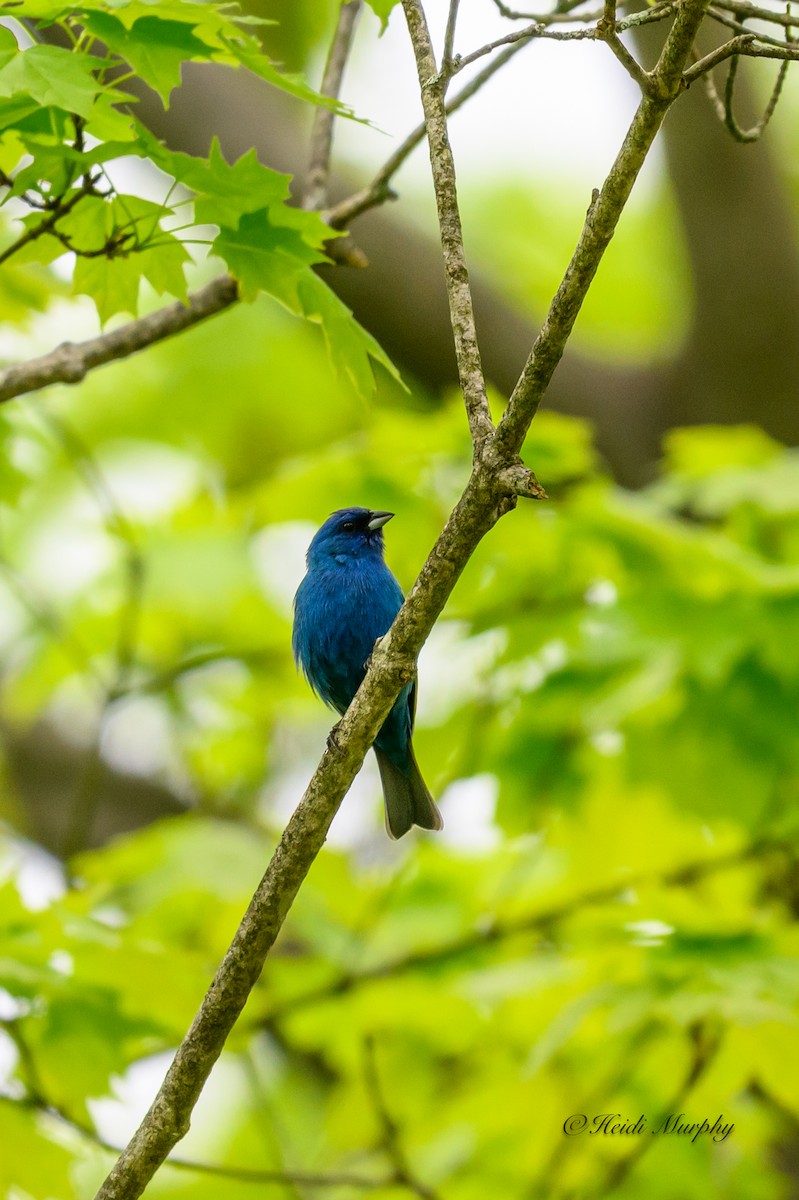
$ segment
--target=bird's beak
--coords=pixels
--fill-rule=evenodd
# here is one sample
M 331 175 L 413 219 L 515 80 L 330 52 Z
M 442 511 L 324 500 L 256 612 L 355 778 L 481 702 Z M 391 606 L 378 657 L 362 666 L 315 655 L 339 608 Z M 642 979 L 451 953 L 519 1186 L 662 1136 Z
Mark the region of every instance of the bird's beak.
M 370 519 L 366 527 L 371 531 L 375 531 L 383 527 L 395 514 L 391 512 L 383 511 L 373 511 L 370 515 Z

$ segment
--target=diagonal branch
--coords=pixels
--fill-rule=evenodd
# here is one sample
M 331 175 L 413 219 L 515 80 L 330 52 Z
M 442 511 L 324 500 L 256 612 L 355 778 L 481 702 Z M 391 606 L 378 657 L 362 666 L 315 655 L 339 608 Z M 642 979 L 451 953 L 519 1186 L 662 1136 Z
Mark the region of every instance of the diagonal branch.
M 739 54 L 756 39 L 756 34 L 750 32 L 736 37 L 716 48 L 703 57 L 699 59 L 684 71 L 684 79 L 688 85 L 712 70 L 730 57 Z M 719 114 L 724 121 L 724 107 L 722 103 Z
M 677 12 L 657 64 L 650 76 L 652 86 L 639 105 L 620 151 L 601 190 L 595 192 L 575 251 L 498 427 L 492 448 L 502 457 L 518 455 L 531 422 L 561 358 L 579 312 L 632 189 L 666 113 L 683 86 L 682 72 L 707 7 L 708 0 L 685 0 Z
M 238 285 L 229 275 L 219 277 L 191 296 L 187 304 L 176 302 L 110 332 L 78 344 L 64 343 L 45 355 L 7 368 L 0 373 L 0 403 L 57 383 L 75 384 L 82 381 L 91 370 L 106 363 L 127 357 L 193 326 L 231 306 L 238 300 Z
M 718 1055 L 722 1042 L 722 1034 L 706 1021 L 698 1021 L 689 1028 L 690 1058 L 684 1077 L 666 1107 L 668 1113 L 677 1113 L 681 1110 Z M 630 1152 L 617 1159 L 612 1163 L 600 1185 L 594 1192 L 588 1192 L 589 1200 L 601 1200 L 618 1189 L 654 1144 L 651 1138 L 637 1138 Z
M 653 85 L 650 76 L 638 62 L 620 39 L 617 29 L 617 21 L 616 0 L 605 0 L 604 12 L 596 27 L 596 34 L 605 41 L 617 59 L 631 77 L 639 86 L 645 95 L 650 94 Z
M 391 1186 L 395 1181 L 394 1174 L 384 1179 L 374 1178 L 347 1171 L 312 1172 L 299 1170 L 237 1167 L 208 1163 L 171 1156 L 165 1165 L 181 1173 L 195 1174 L 205 1178 L 262 1185 L 272 1184 L 293 1185 L 320 1191 L 338 1189 L 345 1187 L 368 1191 Z M 119 1148 L 103 1138 L 88 1124 L 77 1119 L 34 1091 L 24 1098 L 18 1099 L 0 1093 L 0 1104 L 19 1109 L 30 1109 L 56 1120 L 66 1129 L 71 1131 L 98 1149 L 108 1154 L 119 1154 Z M 19 1049 L 19 1038 L 12 1029 L 10 1021 L 0 1021 L 0 1025 L 12 1038 Z
M 453 163 L 447 135 L 445 103 L 420 0 L 402 0 L 416 55 L 428 133 L 458 364 L 475 450 L 472 474 L 392 626 L 373 652 L 363 684 L 329 740 L 328 746 L 283 835 L 215 977 L 148 1113 L 97 1194 L 97 1200 L 136 1200 L 167 1156 L 189 1127 L 192 1111 L 261 970 L 295 897 L 322 846 L 334 816 L 402 687 L 414 678 L 418 654 L 475 549 L 498 519 L 515 506 L 517 494 L 540 495 L 537 483 L 516 456 L 637 175 L 668 108 L 683 86 L 682 72 L 708 0 L 682 0 L 653 76 L 656 94 L 644 98 L 614 168 L 592 207 L 572 263 L 531 357 L 496 435 L 493 429 L 482 376 L 463 249 Z
M 345 228 L 358 216 L 390 199 L 396 198 L 389 185 L 394 176 L 413 151 L 425 138 L 426 128 L 423 120 L 405 139 L 386 161 L 368 186 L 354 193 L 326 211 L 323 215 L 328 224 L 337 229 Z M 494 59 L 452 98 L 446 105 L 447 116 L 453 114 L 517 53 L 523 48 L 525 43 L 517 40 Z
M 505 479 L 493 479 L 483 467 L 476 467 L 393 625 L 372 654 L 367 674 L 345 716 L 340 720 L 305 792 L 289 822 L 231 944 L 146 1116 L 97 1194 L 97 1200 L 133 1200 L 140 1195 L 170 1151 L 189 1129 L 191 1114 L 206 1081 L 263 968 L 266 959 L 300 887 L 325 841 L 329 826 L 402 687 L 414 678 L 418 654 L 465 566 L 483 537 L 510 506 Z
M 476 453 L 493 431 L 493 427 L 480 357 L 458 205 L 454 162 L 448 136 L 443 80 L 438 74 L 431 40 L 421 0 L 402 0 L 416 61 L 426 125 L 447 286 L 450 315 L 454 338 L 461 390 L 464 397 L 472 440 Z

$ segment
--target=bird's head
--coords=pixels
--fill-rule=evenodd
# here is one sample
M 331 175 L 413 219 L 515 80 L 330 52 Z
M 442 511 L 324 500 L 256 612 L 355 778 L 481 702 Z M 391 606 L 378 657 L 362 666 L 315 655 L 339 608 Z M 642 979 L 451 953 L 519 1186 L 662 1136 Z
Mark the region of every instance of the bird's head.
M 346 559 L 374 554 L 381 557 L 383 550 L 383 526 L 395 515 L 390 512 L 355 507 L 339 510 L 331 514 L 315 535 L 309 547 L 307 558 L 308 565 L 321 564 L 331 558 L 341 561 Z

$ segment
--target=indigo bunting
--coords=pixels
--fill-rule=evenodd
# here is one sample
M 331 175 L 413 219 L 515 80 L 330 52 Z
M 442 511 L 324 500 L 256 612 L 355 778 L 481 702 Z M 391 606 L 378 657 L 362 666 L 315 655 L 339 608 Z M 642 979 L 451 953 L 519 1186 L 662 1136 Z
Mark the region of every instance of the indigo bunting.
M 355 507 L 335 511 L 312 538 L 307 554 L 307 572 L 294 598 L 293 654 L 309 683 L 320 698 L 343 715 L 365 675 L 367 663 L 376 641 L 387 632 L 403 602 L 402 589 L 384 561 L 383 527 L 395 514 Z M 415 824 L 426 829 L 442 829 L 442 819 L 416 763 L 411 740 L 415 714 L 416 680 L 403 687 L 373 744 L 383 787 L 387 831 L 392 838 L 400 838 Z

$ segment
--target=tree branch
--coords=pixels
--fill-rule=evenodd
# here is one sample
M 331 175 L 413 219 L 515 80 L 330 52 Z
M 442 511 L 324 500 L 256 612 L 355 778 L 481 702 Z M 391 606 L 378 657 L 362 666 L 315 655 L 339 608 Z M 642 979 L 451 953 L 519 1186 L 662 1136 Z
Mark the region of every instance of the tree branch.
M 325 840 L 331 821 L 402 687 L 413 679 L 420 650 L 478 543 L 520 495 L 541 494 L 536 481 L 517 456 L 533 414 L 560 356 L 580 306 L 664 114 L 683 86 L 682 71 L 708 0 L 682 0 L 653 76 L 657 94 L 644 98 L 614 168 L 592 207 L 572 263 L 523 376 L 514 392 L 499 430 L 494 434 L 480 366 L 457 205 L 454 168 L 446 130 L 446 108 L 420 0 L 402 0 L 416 56 L 427 126 L 459 371 L 476 454 L 471 476 L 392 626 L 373 652 L 363 683 L 329 740 L 328 747 L 285 831 L 215 977 L 148 1113 L 98 1192 L 96 1200 L 135 1200 L 189 1126 L 192 1110 L 257 979 L 304 878 Z
M 736 119 L 733 109 L 735 86 L 740 55 L 734 55 L 731 60 L 725 88 L 724 114 L 726 127 L 736 141 L 750 143 L 759 140 L 774 113 L 781 94 L 789 63 L 787 58 L 783 59 L 769 100 L 762 116 L 755 125 L 747 129 L 741 127 Z M 743 48 L 742 54 L 748 55 L 750 50 L 757 47 L 748 45 Z M 785 28 L 786 39 L 790 39 L 790 29 Z M 773 57 L 773 53 L 769 53 L 766 57 Z
M 120 544 L 124 571 L 124 591 L 120 611 L 111 671 L 102 688 L 93 737 L 86 751 L 83 767 L 76 782 L 63 836 L 62 853 L 65 860 L 85 844 L 93 823 L 105 775 L 100 746 L 114 701 L 126 693 L 129 675 L 135 655 L 145 576 L 145 562 L 134 529 L 114 497 L 113 492 L 98 463 L 89 449 L 66 421 L 45 409 L 38 414 L 50 434 L 59 444 L 97 506 L 106 532 Z
M 638 62 L 620 39 L 617 31 L 616 0 L 606 0 L 603 16 L 598 23 L 596 29 L 596 35 L 608 45 L 614 55 L 630 76 L 639 86 L 645 95 L 650 95 L 653 85 L 650 76 Z
M 417 656 L 462 571 L 480 541 L 514 499 L 478 463 L 393 625 L 372 654 L 367 674 L 346 714 L 336 727 L 318 767 L 283 834 L 274 855 L 191 1026 L 175 1056 L 153 1104 L 97 1194 L 97 1200 L 133 1200 L 141 1194 L 171 1149 L 188 1131 L 191 1114 L 209 1074 L 245 1004 L 305 876 L 324 843 L 331 822 L 402 687 L 414 677 Z
M 449 66 L 453 61 L 454 55 L 454 43 L 459 5 L 460 0 L 450 0 L 448 18 L 445 33 L 444 43 L 441 62 L 442 71 L 446 74 Z
M 713 9 L 721 9 L 736 14 L 742 19 L 756 19 L 783 26 L 787 28 L 799 28 L 799 15 L 794 15 L 789 11 L 781 12 L 756 5 L 748 0 L 714 0 Z
M 188 303 L 176 302 L 112 331 L 81 343 L 63 343 L 47 354 L 7 368 L 0 373 L 0 403 L 57 383 L 75 384 L 81 382 L 91 370 L 109 362 L 125 358 L 191 327 L 234 304 L 238 298 L 238 284 L 229 276 L 220 276 L 190 297 Z
M 535 413 L 562 355 L 583 302 L 639 173 L 667 111 L 683 86 L 682 73 L 709 0 L 684 0 L 676 15 L 657 64 L 651 75 L 652 91 L 642 99 L 621 149 L 601 190 L 594 194 L 576 249 L 498 427 L 494 440 L 494 449 L 502 456 L 518 454 Z
M 444 84 L 438 73 L 429 32 L 421 0 L 402 0 L 415 57 L 425 118 L 446 278 L 451 323 L 454 337 L 460 384 L 464 399 L 473 443 L 476 454 L 494 429 L 487 398 L 485 381 L 481 364 L 458 205 L 454 161 L 448 137 Z
M 317 1172 L 237 1167 L 206 1163 L 178 1157 L 170 1157 L 165 1165 L 171 1169 L 224 1180 L 256 1184 L 273 1184 L 296 1185 L 318 1190 L 347 1187 L 371 1191 L 390 1186 L 396 1181 L 393 1174 L 385 1179 L 373 1178 L 346 1171 Z M 0 1104 L 32 1109 L 56 1120 L 102 1151 L 116 1155 L 120 1149 L 98 1135 L 92 1127 L 78 1120 L 36 1092 L 20 1100 L 0 1093 Z M 19 1039 L 11 1030 L 11 1021 L 1 1021 L 0 1025 L 19 1046 Z
M 588 0 L 566 0 L 558 4 L 554 14 L 545 14 L 547 18 L 551 15 L 553 19 L 564 21 L 583 19 L 582 14 L 576 14 L 575 10 L 581 7 Z M 536 21 L 545 19 L 545 17 L 528 12 L 513 11 L 500 0 L 493 1 L 501 16 L 511 20 L 521 20 Z
M 310 159 L 302 205 L 305 209 L 320 210 L 326 206 L 328 201 L 328 187 L 335 115 L 334 109 L 316 107 L 311 136 Z M 351 49 L 357 18 L 361 10 L 362 0 L 350 0 L 342 5 L 324 71 L 320 94 L 334 99 L 338 99 L 346 63 Z
M 568 30 L 552 30 L 548 23 L 536 22 L 522 29 L 503 36 L 463 56 L 458 56 L 449 68 L 449 74 L 455 74 L 500 47 L 534 39 L 547 39 L 559 41 L 596 40 L 598 35 L 595 27 L 591 26 Z
M 734 32 L 742 35 L 752 32 L 743 22 L 746 18 L 737 20 L 727 15 L 723 6 L 717 6 L 711 3 L 707 11 L 710 18 Z M 785 43 L 781 40 L 759 31 L 756 36 L 758 41 L 764 45 L 773 46 L 781 49 L 785 49 Z M 791 25 L 785 25 L 786 36 L 790 29 Z
M 405 139 L 384 164 L 368 186 L 346 198 L 322 214 L 329 225 L 336 229 L 346 228 L 355 217 L 397 196 L 390 188 L 390 181 L 413 151 L 425 137 L 426 127 L 423 120 Z M 518 42 L 510 46 L 472 79 L 446 106 L 447 115 L 452 115 L 469 99 L 524 46 L 524 42 Z
M 742 50 L 753 42 L 757 35 L 752 32 L 738 36 L 718 47 L 694 63 L 684 71 L 683 76 L 688 85 L 734 55 L 740 54 Z M 724 110 L 722 105 L 720 114 L 722 121 L 724 118 Z
M 313 1006 L 371 983 L 451 962 L 489 946 L 499 945 L 515 938 L 537 932 L 551 936 L 553 929 L 564 921 L 588 909 L 617 902 L 622 892 L 655 886 L 665 888 L 690 886 L 714 875 L 766 857 L 782 846 L 778 840 L 762 838 L 728 854 L 691 861 L 660 874 L 649 872 L 614 880 L 561 903 L 510 918 L 498 918 L 449 941 L 381 962 L 359 971 L 343 974 L 323 985 L 285 1000 L 270 1011 L 267 1018 L 270 1027 L 296 1011 Z

